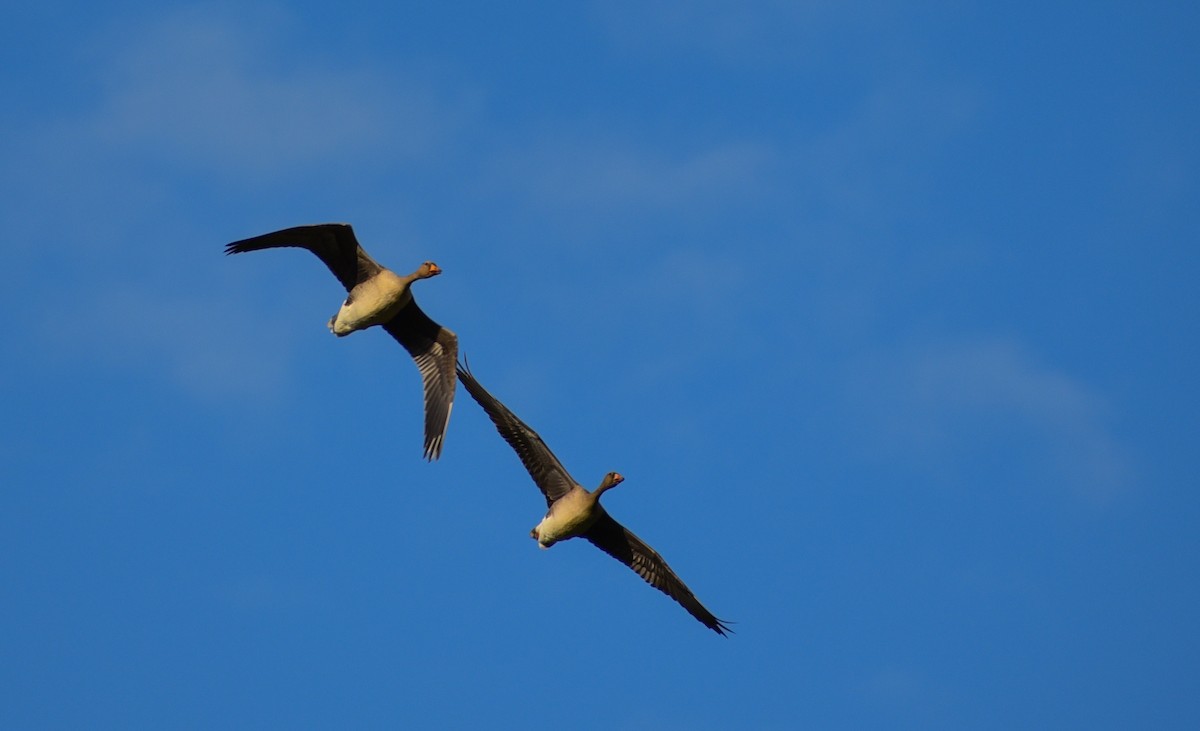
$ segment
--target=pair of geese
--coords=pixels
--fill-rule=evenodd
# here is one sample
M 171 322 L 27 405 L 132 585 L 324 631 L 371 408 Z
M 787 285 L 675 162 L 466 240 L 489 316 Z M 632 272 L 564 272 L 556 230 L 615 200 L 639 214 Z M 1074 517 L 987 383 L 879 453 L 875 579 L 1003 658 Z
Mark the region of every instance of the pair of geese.
M 610 471 L 594 491 L 585 490 L 569 473 L 538 435 L 479 384 L 468 369 L 457 362 L 457 336 L 428 317 L 415 302 L 410 287 L 415 281 L 436 276 L 442 272 L 434 262 L 426 261 L 415 272 L 403 277 L 376 263 L 359 244 L 350 225 L 333 223 L 289 228 L 227 244 L 227 255 L 278 247 L 298 247 L 310 250 L 327 266 L 349 294 L 327 325 L 339 337 L 379 324 L 408 351 L 418 366 L 424 385 L 424 458 L 434 460 L 440 456 L 454 398 L 456 375 L 516 453 L 545 498 L 550 509 L 530 534 L 543 549 L 569 538 L 582 537 L 639 574 L 646 582 L 668 595 L 704 625 L 724 636 L 731 629 L 702 605 L 657 552 L 611 517 L 598 501 L 602 494 L 623 481 L 622 475 Z

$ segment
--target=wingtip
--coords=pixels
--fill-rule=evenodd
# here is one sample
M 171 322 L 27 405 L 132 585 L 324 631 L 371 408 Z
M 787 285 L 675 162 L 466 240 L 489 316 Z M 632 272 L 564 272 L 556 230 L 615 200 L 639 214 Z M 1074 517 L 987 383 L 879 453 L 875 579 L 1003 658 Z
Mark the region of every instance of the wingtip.
M 427 461 L 432 462 L 439 459 L 442 452 L 444 441 L 443 435 L 438 435 L 425 443 L 423 451 L 423 458 Z

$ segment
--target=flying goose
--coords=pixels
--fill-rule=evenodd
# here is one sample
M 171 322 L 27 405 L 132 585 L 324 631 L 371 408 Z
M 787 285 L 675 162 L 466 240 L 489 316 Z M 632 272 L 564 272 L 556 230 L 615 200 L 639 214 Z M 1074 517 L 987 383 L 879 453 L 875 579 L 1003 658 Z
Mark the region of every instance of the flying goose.
M 467 391 L 489 416 L 500 434 L 514 450 L 545 497 L 549 510 L 539 524 L 531 530 L 530 536 L 537 540 L 540 548 L 546 549 L 558 542 L 576 537 L 582 537 L 632 569 L 648 583 L 671 597 L 699 621 L 722 636 L 731 631 L 728 625 L 705 608 L 659 554 L 610 516 L 598 501 L 604 492 L 623 482 L 624 478 L 616 472 L 608 472 L 596 490 L 590 492 L 574 480 L 536 432 L 531 429 L 481 386 L 465 366 L 458 363 L 457 374 Z
M 400 276 L 378 264 L 360 246 L 349 224 L 330 223 L 290 228 L 230 243 L 226 247 L 226 255 L 279 247 L 296 247 L 308 249 L 321 259 L 349 293 L 339 310 L 329 320 L 328 327 L 338 337 L 379 324 L 408 351 L 417 364 L 423 380 L 425 409 L 424 457 L 432 461 L 440 456 L 454 398 L 457 338 L 454 333 L 430 319 L 418 306 L 409 289 L 414 281 L 439 275 L 442 270 L 431 261 L 426 261 L 412 274 Z

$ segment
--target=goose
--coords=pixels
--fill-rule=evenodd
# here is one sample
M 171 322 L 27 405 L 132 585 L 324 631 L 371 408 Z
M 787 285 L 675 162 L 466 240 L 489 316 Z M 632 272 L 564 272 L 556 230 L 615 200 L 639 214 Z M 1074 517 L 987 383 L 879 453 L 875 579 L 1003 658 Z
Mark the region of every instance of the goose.
M 230 243 L 225 248 L 226 255 L 279 247 L 307 248 L 324 263 L 349 293 L 339 310 L 329 319 L 328 327 L 338 338 L 379 324 L 406 349 L 415 361 L 423 380 L 425 415 L 423 456 L 431 462 L 440 456 L 455 394 L 455 365 L 457 357 L 457 337 L 453 332 L 430 319 L 417 304 L 411 292 L 412 282 L 440 275 L 442 271 L 434 262 L 426 261 L 408 276 L 401 276 L 375 262 L 359 244 L 350 225 L 341 222 L 293 227 Z
M 632 569 L 650 585 L 668 595 L 704 625 L 723 636 L 732 631 L 729 626 L 706 609 L 660 555 L 608 514 L 599 501 L 602 494 L 625 480 L 618 472 L 608 472 L 594 491 L 589 491 L 575 481 L 537 433 L 517 417 L 478 382 L 467 367 L 460 363 L 457 367 L 457 374 L 467 391 L 488 415 L 500 434 L 514 450 L 546 499 L 549 510 L 530 534 L 543 550 L 570 538 L 581 537 Z

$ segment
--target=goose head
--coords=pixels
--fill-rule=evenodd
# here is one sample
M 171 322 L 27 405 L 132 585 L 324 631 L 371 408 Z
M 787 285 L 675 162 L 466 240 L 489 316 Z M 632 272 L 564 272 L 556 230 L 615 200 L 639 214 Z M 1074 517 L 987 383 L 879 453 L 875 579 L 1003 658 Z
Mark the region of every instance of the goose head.
M 441 268 L 431 261 L 426 261 L 419 267 L 415 273 L 416 277 L 422 279 L 429 278 L 441 274 L 442 272 Z
M 607 473 L 598 487 L 593 493 L 597 496 L 607 490 L 619 484 L 624 481 L 624 477 L 615 471 Z

